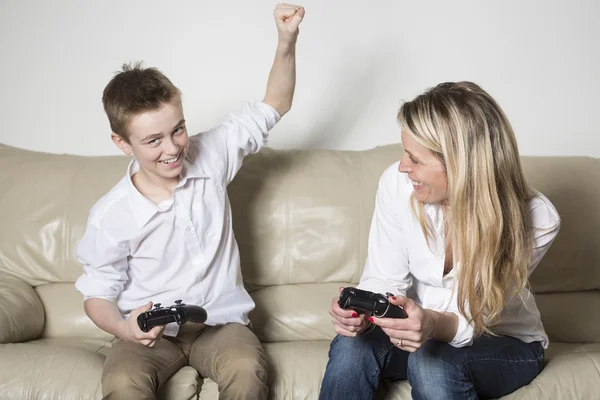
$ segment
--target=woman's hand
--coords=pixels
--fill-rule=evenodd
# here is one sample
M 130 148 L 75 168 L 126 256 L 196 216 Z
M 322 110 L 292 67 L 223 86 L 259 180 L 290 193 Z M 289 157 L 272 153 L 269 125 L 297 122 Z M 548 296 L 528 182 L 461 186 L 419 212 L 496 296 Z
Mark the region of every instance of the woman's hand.
M 402 319 L 398 318 L 383 318 L 371 317 L 369 320 L 376 325 L 380 326 L 385 333 L 389 336 L 390 340 L 396 347 L 409 352 L 415 352 L 435 333 L 437 322 L 437 313 L 422 308 L 414 301 L 404 296 L 388 297 L 390 303 L 403 307 L 409 318 Z
M 339 295 L 332 299 L 332 305 L 329 313 L 332 317 L 332 322 L 334 326 L 334 331 L 338 334 L 349 337 L 356 336 L 366 330 L 369 325 L 368 319 L 368 315 L 363 314 L 359 315 L 356 311 L 349 309 L 348 310 L 340 308 L 338 303 Z M 344 289 L 341 286 L 340 292 Z

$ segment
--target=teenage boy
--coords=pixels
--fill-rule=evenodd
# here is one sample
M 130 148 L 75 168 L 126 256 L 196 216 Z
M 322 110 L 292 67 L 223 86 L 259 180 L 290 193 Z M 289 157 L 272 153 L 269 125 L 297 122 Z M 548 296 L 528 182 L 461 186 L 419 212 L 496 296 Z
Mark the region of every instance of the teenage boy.
M 105 363 L 102 378 L 103 397 L 109 399 L 153 399 L 158 389 L 183 366 L 190 365 L 218 384 L 221 399 L 265 399 L 268 393 L 266 360 L 261 344 L 249 328 L 248 314 L 254 307 L 253 301 L 243 286 L 238 249 L 233 233 L 227 189 L 248 154 L 257 152 L 266 144 L 268 132 L 291 107 L 295 85 L 295 47 L 299 25 L 304 16 L 304 8 L 280 3 L 274 11 L 278 34 L 278 45 L 263 101 L 247 104 L 240 113 L 229 115 L 221 125 L 207 132 L 188 137 L 179 90 L 158 70 L 137 65 L 124 67 L 107 85 L 103 94 L 103 103 L 113 132 L 112 140 L 124 153 L 134 156 L 123 179 L 92 207 L 84 236 L 76 250 L 84 272 L 74 285 L 84 295 L 84 311 L 97 326 L 116 337 Z M 176 299 L 206 308 L 208 316 L 205 324 L 193 324 L 157 326 L 146 333 L 140 330 L 136 322 L 139 314 L 150 309 L 153 304 L 171 305 Z

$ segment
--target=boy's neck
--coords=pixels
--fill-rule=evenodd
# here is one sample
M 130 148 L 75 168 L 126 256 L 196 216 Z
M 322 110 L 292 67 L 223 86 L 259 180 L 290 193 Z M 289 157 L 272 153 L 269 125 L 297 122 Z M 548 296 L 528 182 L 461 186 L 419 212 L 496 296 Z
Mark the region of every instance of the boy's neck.
M 131 177 L 132 182 L 138 191 L 145 197 L 156 204 L 160 203 L 171 198 L 174 189 L 179 182 L 180 176 L 168 179 L 154 176 L 145 172 L 145 171 L 141 169 Z

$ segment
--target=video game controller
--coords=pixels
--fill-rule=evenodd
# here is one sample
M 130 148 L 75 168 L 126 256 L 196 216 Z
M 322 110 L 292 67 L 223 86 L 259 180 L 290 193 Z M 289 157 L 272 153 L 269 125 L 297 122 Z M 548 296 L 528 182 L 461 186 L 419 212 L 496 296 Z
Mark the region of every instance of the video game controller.
M 154 326 L 163 325 L 173 322 L 176 322 L 179 326 L 189 321 L 189 322 L 202 323 L 206 321 L 207 315 L 205 309 L 199 306 L 189 305 L 182 303 L 182 300 L 176 300 L 174 305 L 167 307 L 160 307 L 160 303 L 155 304 L 154 308 L 138 315 L 137 322 L 140 329 L 145 332 L 150 331 Z
M 341 293 L 338 302 L 339 306 L 343 309 L 353 309 L 360 313 L 369 312 L 374 316 L 380 318 L 407 318 L 408 316 L 403 308 L 392 304 L 388 301 L 387 297 L 381 294 L 363 290 L 352 287 L 345 287 Z

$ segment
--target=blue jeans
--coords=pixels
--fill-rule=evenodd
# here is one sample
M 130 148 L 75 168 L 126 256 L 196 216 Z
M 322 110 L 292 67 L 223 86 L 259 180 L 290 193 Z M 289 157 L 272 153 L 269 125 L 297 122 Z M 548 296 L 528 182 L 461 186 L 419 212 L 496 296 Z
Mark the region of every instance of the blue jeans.
M 362 400 L 373 399 L 381 379 L 398 380 L 408 379 L 411 386 L 413 399 L 441 399 L 445 400 L 462 399 L 496 398 L 510 393 L 531 382 L 543 368 L 544 360 L 544 350 L 540 342 L 526 343 L 513 337 L 484 335 L 474 340 L 471 347 L 455 348 L 448 344 L 431 339 L 426 342 L 417 352 L 409 353 L 399 349 L 390 342 L 389 338 L 378 326 L 373 331 L 357 337 L 336 336 L 330 346 L 329 359 L 321 388 L 320 399 L 327 400 Z

